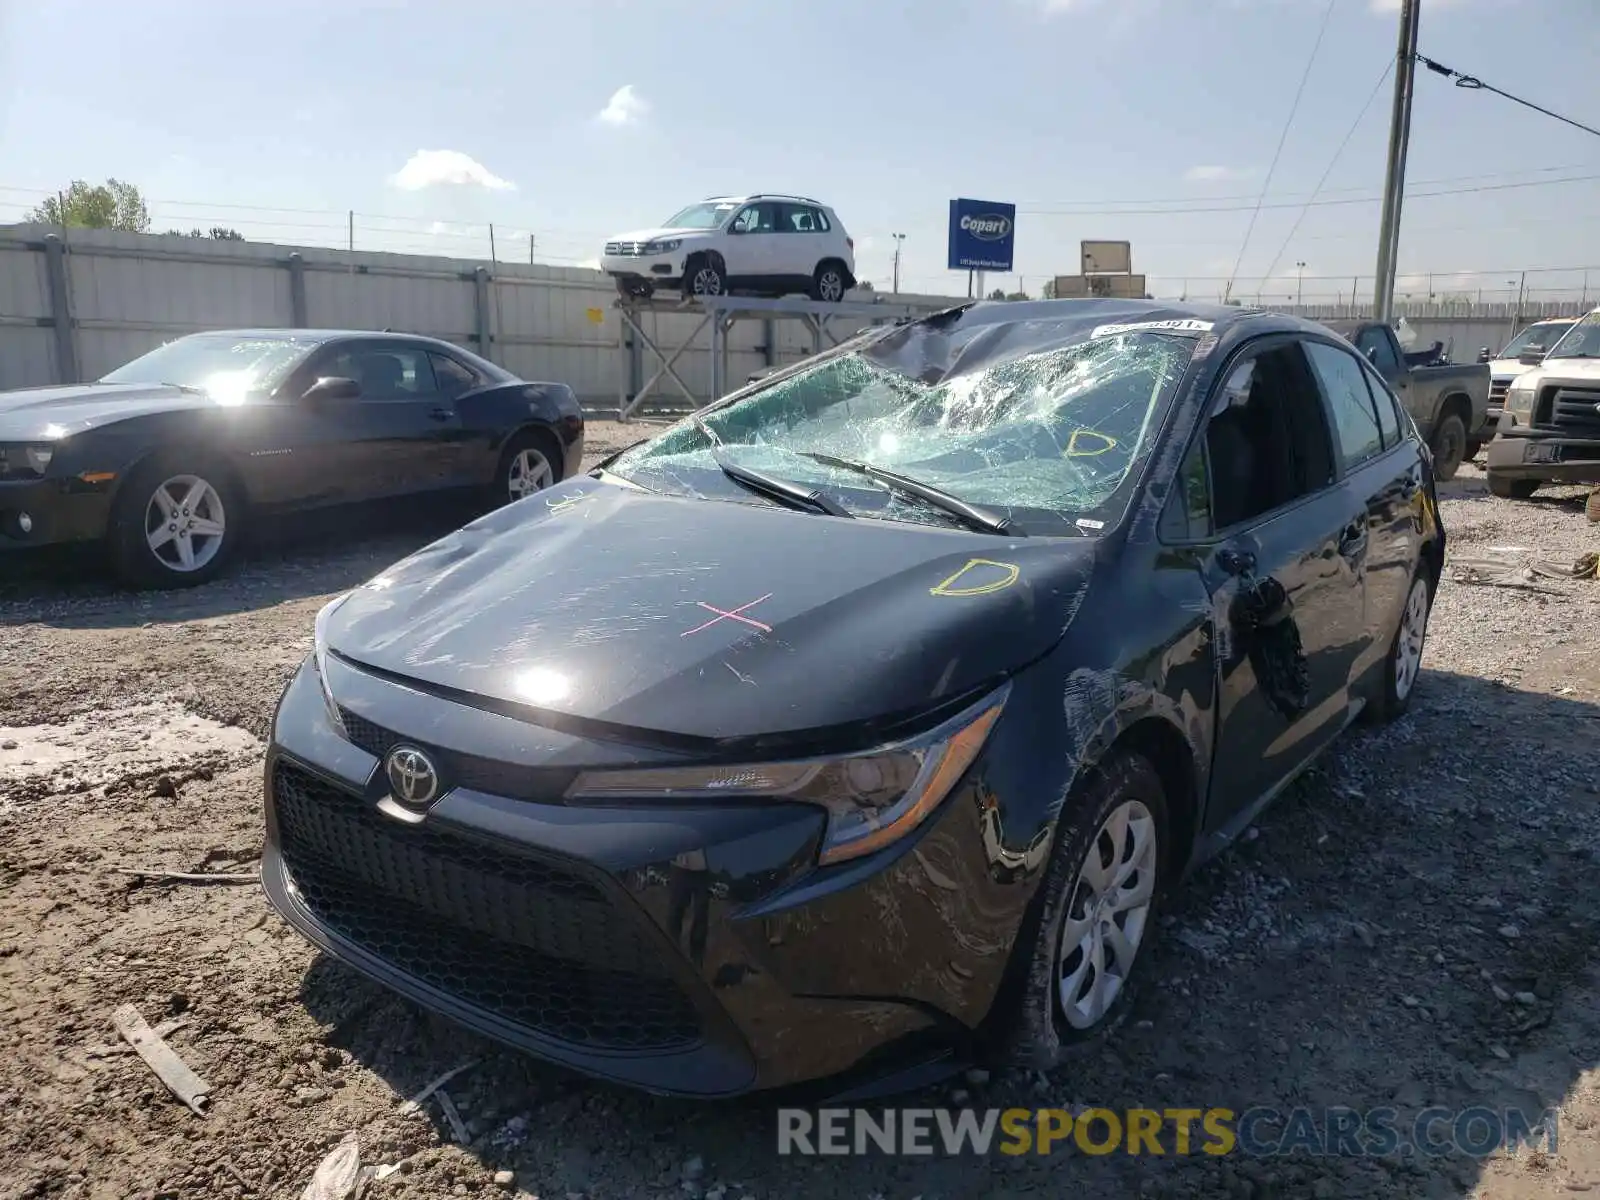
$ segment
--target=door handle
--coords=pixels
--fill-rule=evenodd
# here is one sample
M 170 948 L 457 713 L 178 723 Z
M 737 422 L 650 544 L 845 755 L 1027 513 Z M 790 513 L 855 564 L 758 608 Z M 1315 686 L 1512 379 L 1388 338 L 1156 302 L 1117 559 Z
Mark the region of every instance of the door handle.
M 441 406 L 437 406 L 429 410 L 428 416 L 433 420 L 438 421 L 452 420 L 455 416 L 454 410 Z

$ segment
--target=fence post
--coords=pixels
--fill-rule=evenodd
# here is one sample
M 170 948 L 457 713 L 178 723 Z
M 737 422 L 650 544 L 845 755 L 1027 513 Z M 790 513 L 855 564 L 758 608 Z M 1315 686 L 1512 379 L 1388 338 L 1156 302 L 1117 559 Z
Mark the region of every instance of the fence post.
M 47 282 L 50 296 L 56 368 L 59 383 L 70 384 L 79 382 L 79 374 L 75 322 L 72 309 L 64 243 L 58 235 L 50 234 L 44 238 Z
M 494 362 L 491 352 L 491 307 L 489 291 L 489 274 L 486 268 L 480 266 L 474 269 L 475 294 L 476 339 L 478 344 L 478 353 L 484 358 Z
M 288 265 L 290 279 L 291 327 L 301 329 L 309 327 L 306 296 L 304 259 L 299 252 L 289 254 Z

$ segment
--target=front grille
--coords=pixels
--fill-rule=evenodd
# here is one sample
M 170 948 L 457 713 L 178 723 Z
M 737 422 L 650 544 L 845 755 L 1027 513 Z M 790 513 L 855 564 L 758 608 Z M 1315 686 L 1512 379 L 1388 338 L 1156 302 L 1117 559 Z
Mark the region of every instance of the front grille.
M 605 254 L 612 256 L 633 257 L 638 257 L 644 254 L 646 243 L 634 241 L 632 242 L 608 242 L 605 246 Z
M 326 926 L 394 966 L 463 1001 L 532 1030 L 586 1048 L 656 1052 L 693 1045 L 701 1037 L 697 1014 L 638 924 L 617 908 L 598 884 L 547 858 L 513 854 L 427 825 L 407 826 L 383 817 L 358 796 L 322 781 L 293 765 L 279 760 L 272 775 L 282 857 L 307 907 Z
M 357 714 L 348 708 L 341 705 L 339 709 L 340 720 L 350 741 L 365 752 L 381 759 L 397 744 L 402 740 L 398 735 Z
M 1502 404 L 1510 386 L 1510 379 L 1492 379 L 1489 392 L 1489 401 L 1491 405 Z
M 406 737 L 374 722 L 341 705 L 338 711 L 347 739 L 364 751 L 381 760 L 397 745 L 403 743 L 424 747 L 442 768 L 447 786 L 457 786 L 502 796 L 551 803 L 559 802 L 576 774 L 574 770 L 520 767 L 493 759 L 437 748 L 417 739 Z
M 1553 388 L 1550 421 L 1562 430 L 1585 436 L 1600 437 L 1600 402 L 1600 390 L 1588 389 Z

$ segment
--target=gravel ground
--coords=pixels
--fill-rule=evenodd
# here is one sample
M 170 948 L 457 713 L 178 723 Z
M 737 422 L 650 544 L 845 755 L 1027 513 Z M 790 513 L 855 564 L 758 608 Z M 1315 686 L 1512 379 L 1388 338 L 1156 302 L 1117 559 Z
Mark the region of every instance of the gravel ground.
M 358 531 L 272 538 L 225 580 L 179 596 L 127 596 L 69 555 L 8 573 L 0 587 L 0 1039 L 12 1049 L 0 1071 L 0 1197 L 298 1197 L 321 1159 L 353 1132 L 364 1164 L 400 1165 L 368 1197 L 431 1197 L 479 1193 L 551 1197 L 998 1197 L 1031 1192 L 1088 1196 L 1550 1196 L 1600 1187 L 1600 997 L 1594 955 L 1600 900 L 1595 873 L 1600 582 L 1538 580 L 1540 591 L 1457 582 L 1468 559 L 1570 562 L 1598 542 L 1575 490 L 1520 503 L 1492 499 L 1472 466 L 1443 491 L 1451 554 L 1413 710 L 1394 727 L 1354 731 L 1239 843 L 1175 897 L 1130 1020 L 1109 1046 L 1054 1076 L 974 1077 L 905 1099 L 905 1105 L 1192 1107 L 1395 1106 L 1403 1116 L 1429 1106 L 1561 1107 L 1559 1151 L 1492 1158 L 1221 1160 L 1206 1156 L 780 1159 L 767 1102 L 707 1105 L 658 1100 L 596 1085 L 473 1039 L 322 959 L 269 912 L 256 886 L 165 884 L 121 870 L 249 871 L 260 853 L 259 746 L 281 685 L 308 648 L 312 615 L 324 599 L 459 523 L 463 514 L 427 510 L 355 518 Z M 210 1082 L 213 1108 L 202 1119 L 175 1103 L 135 1057 L 117 1053 L 110 1012 L 126 1001 L 154 1024 L 180 1020 L 169 1043 Z M 446 1069 L 477 1059 L 447 1090 L 473 1140 L 458 1147 L 436 1104 L 403 1116 L 400 1102 Z M 596 421 L 589 432 L 595 457 L 640 432 Z

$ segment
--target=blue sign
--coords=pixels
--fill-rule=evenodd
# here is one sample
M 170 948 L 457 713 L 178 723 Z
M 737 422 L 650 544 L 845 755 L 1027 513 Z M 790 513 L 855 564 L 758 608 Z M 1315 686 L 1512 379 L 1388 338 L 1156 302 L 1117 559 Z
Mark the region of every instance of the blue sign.
M 948 269 L 1008 272 L 1013 271 L 1013 259 L 1016 205 L 968 199 L 950 200 L 948 242 Z

